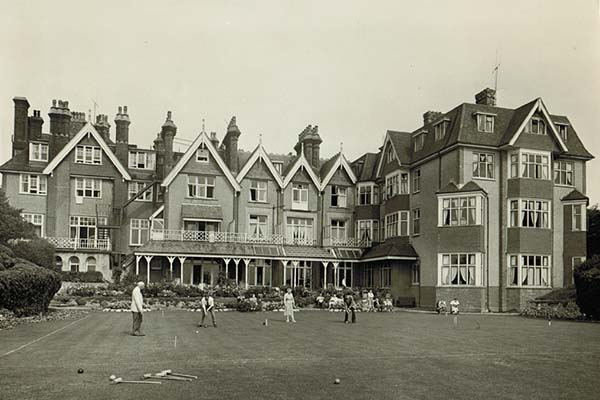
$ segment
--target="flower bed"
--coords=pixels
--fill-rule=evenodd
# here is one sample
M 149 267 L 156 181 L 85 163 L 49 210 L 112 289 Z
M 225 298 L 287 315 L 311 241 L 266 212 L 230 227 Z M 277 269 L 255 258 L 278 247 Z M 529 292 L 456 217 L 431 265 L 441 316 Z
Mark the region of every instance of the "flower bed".
M 4 309 L 0 309 L 0 331 L 4 329 L 10 329 L 20 324 L 33 323 L 37 323 L 49 321 L 73 319 L 81 318 L 83 316 L 88 312 L 80 310 L 55 310 L 51 309 L 47 314 L 25 317 L 18 317 L 11 311 Z

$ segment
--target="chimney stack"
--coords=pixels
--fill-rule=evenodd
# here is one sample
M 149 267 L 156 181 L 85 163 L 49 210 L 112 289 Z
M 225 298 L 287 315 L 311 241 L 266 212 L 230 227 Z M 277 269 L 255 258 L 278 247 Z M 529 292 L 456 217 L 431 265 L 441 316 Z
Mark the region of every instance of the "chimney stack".
M 28 118 L 28 135 L 30 140 L 39 139 L 42 137 L 42 126 L 44 121 L 41 117 L 41 113 L 40 110 L 33 110 L 33 116 Z
M 168 175 L 174 166 L 175 162 L 173 152 L 173 141 L 177 131 L 177 127 L 171 119 L 172 115 L 171 111 L 168 111 L 166 119 L 162 127 L 161 132 L 161 136 L 163 140 L 164 148 L 164 176 Z
M 28 142 L 29 138 L 28 129 L 28 110 L 30 105 L 25 97 L 13 97 L 14 107 L 14 124 L 13 141 L 12 145 L 13 149 L 12 154 L 14 156 L 18 153 L 24 152 L 28 154 Z
M 156 152 L 156 163 L 155 167 L 157 178 L 160 180 L 164 179 L 164 153 L 165 151 L 164 146 L 164 142 L 161 136 L 161 133 L 158 133 L 154 141 L 153 147 Z M 116 145 L 119 146 L 119 144 Z
M 226 163 L 231 171 L 235 173 L 239 172 L 238 146 L 238 142 L 241 132 L 237 125 L 236 118 L 237 117 L 233 116 L 227 128 L 227 132 L 222 142 L 225 144 L 225 159 Z
M 110 132 L 109 134 L 110 129 L 110 125 L 108 121 L 108 115 L 102 114 L 100 114 L 96 116 L 96 122 L 94 126 L 104 141 L 108 143 Z
M 423 114 L 423 124 L 426 125 L 430 124 L 442 116 L 443 113 L 435 111 L 428 111 Z
M 476 104 L 491 106 L 496 106 L 496 91 L 493 89 L 489 88 L 485 88 L 485 89 L 475 95 Z
M 52 106 L 48 114 L 50 118 L 50 132 L 52 135 L 52 141 L 50 153 L 50 158 L 54 158 L 70 140 L 70 132 L 71 114 L 69 108 L 68 101 L 52 100 Z
M 305 157 L 311 166 L 315 169 L 320 169 L 320 145 L 322 141 L 318 132 L 318 126 L 309 125 L 299 134 L 297 143 L 294 147 L 298 156 L 302 148 Z
M 218 149 L 219 145 L 219 140 L 218 140 L 216 132 L 211 132 L 210 135 L 210 140 L 212 144 L 215 149 Z
M 116 153 L 117 157 L 124 165 L 128 165 L 129 159 L 129 147 L 128 143 L 129 139 L 129 126 L 131 122 L 127 110 L 127 106 L 119 106 L 117 113 L 114 120 L 116 129 L 115 139 L 116 143 Z
M 70 136 L 72 137 L 76 135 L 86 124 L 86 117 L 85 113 L 81 112 L 71 112 L 71 117 Z

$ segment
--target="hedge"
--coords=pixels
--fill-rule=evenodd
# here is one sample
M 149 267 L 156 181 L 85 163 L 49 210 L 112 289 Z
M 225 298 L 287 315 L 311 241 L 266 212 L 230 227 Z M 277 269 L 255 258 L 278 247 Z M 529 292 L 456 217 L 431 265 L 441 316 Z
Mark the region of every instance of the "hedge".
M 98 283 L 104 282 L 103 276 L 101 272 L 97 271 L 74 272 L 68 271 L 61 271 L 60 274 L 63 281 L 70 282 Z
M 49 304 L 51 300 L 61 287 L 61 282 L 60 275 L 53 271 L 44 268 L 22 263 L 18 263 L 14 267 L 4 271 L 0 271 L 0 308 L 5 308 L 14 312 L 16 316 L 28 316 L 47 312 Z
M 19 257 L 30 261 L 39 266 L 54 270 L 58 272 L 55 265 L 55 247 L 44 239 L 37 238 L 32 240 L 25 240 L 15 241 L 11 246 L 15 257 Z
M 583 263 L 576 268 L 574 275 L 577 298 L 577 304 L 580 308 L 582 313 L 588 317 L 594 319 L 600 319 L 600 256 L 596 255 L 593 258 Z

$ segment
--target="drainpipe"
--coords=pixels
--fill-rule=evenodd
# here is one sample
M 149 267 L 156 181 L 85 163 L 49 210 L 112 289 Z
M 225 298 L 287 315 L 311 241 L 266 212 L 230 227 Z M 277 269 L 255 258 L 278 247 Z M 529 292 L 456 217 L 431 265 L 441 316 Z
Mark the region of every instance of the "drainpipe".
M 486 204 L 485 202 L 486 214 L 486 228 L 485 226 L 486 234 L 486 238 L 485 236 L 486 241 L 485 245 L 486 257 L 486 311 L 490 313 L 490 294 L 489 271 L 489 263 L 490 259 L 489 250 L 489 219 L 490 221 L 489 212 L 489 198 L 486 192 L 485 195 Z

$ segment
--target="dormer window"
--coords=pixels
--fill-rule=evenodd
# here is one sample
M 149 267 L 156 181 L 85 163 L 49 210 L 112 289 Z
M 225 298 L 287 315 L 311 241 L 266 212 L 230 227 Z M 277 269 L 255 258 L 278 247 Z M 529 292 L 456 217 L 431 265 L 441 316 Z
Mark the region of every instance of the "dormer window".
M 93 164 L 98 165 L 102 164 L 102 156 L 101 158 L 102 153 L 100 147 L 92 146 L 81 145 L 76 147 L 76 153 L 75 162 L 82 164 Z
M 537 134 L 544 135 L 546 134 L 546 123 L 541 119 L 536 117 L 532 117 L 529 121 L 526 127 L 525 128 L 525 133 Z
M 155 159 L 155 154 L 141 151 L 129 151 L 129 168 L 136 169 L 154 169 Z
M 201 143 L 196 152 L 196 161 L 200 163 L 208 163 L 209 159 L 208 149 L 205 143 Z
M 30 160 L 33 161 L 38 161 L 47 162 L 48 160 L 48 144 L 44 143 L 30 143 Z
M 416 152 L 421 150 L 424 146 L 425 137 L 425 133 L 418 133 L 414 138 L 414 151 Z
M 444 120 L 434 126 L 434 135 L 435 141 L 437 141 L 441 139 L 445 136 L 448 124 L 450 123 L 446 120 Z
M 278 173 L 280 175 L 282 175 L 283 167 L 283 163 L 281 162 L 273 162 L 273 165 L 275 169 Z
M 562 139 L 566 141 L 567 140 L 568 130 L 568 125 L 566 124 L 555 124 L 557 128 L 559 134 Z
M 391 145 L 389 145 L 387 151 L 387 162 L 389 163 L 395 160 L 396 158 L 395 153 Z
M 488 114 L 478 113 L 476 114 L 477 120 L 477 128 L 479 132 L 492 133 L 494 132 L 494 128 L 495 116 L 492 114 Z

